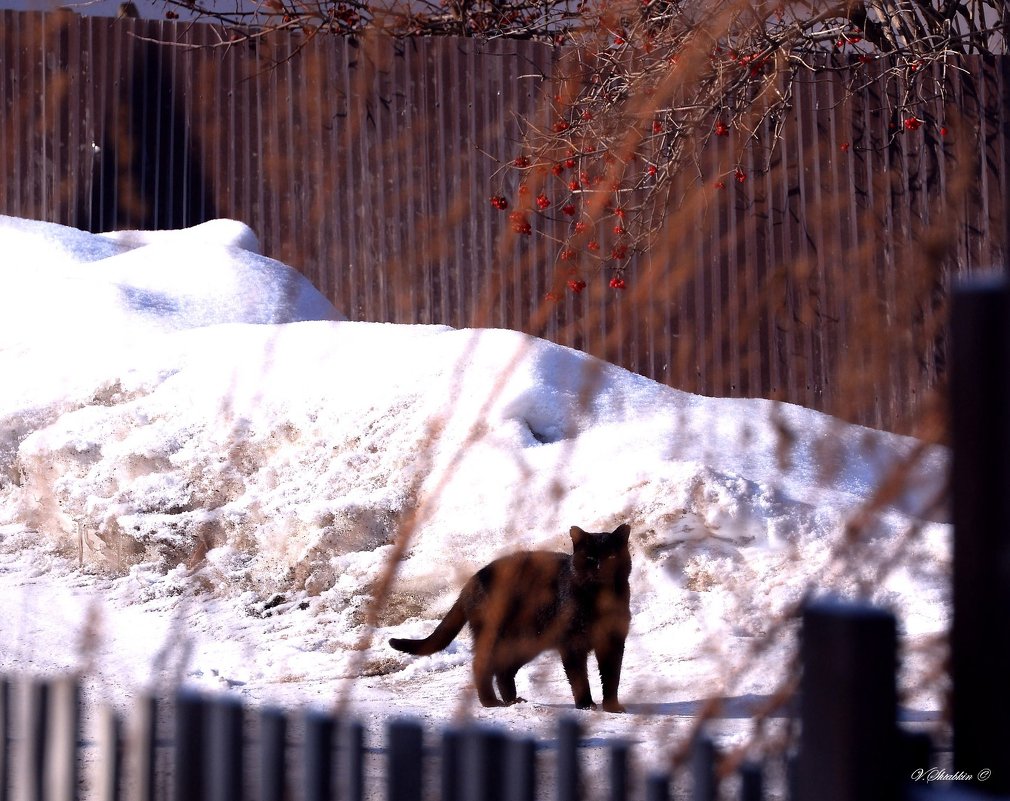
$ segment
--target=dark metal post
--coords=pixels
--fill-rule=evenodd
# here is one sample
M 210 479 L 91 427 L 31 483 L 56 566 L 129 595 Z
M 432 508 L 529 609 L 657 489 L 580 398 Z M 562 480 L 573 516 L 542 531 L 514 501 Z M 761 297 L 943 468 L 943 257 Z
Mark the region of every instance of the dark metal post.
M 573 718 L 563 718 L 558 722 L 557 780 L 557 801 L 580 801 L 580 773 L 579 768 L 578 745 L 580 734 L 579 725 Z
M 0 801 L 8 801 L 9 797 L 8 789 L 10 776 L 10 732 L 11 710 L 11 690 L 9 680 L 4 676 L 0 675 Z
M 1010 624 L 1010 288 L 1004 276 L 966 285 L 955 291 L 952 320 L 952 365 L 951 398 L 953 449 L 952 485 L 954 530 L 953 609 L 951 652 L 954 771 L 976 776 L 982 769 L 994 771 L 981 788 L 992 794 L 1010 794 L 1010 770 L 997 768 L 1010 760 Z
M 451 726 L 444 729 L 441 736 L 441 801 L 461 801 L 462 795 L 461 789 L 463 736 L 460 730 Z
M 243 725 L 244 711 L 241 703 L 237 698 L 226 696 L 214 700 L 209 706 L 209 741 L 207 751 L 207 773 L 210 801 L 242 801 L 243 793 Z
M 609 801 L 627 801 L 629 788 L 629 747 L 626 741 L 618 740 L 610 744 L 609 777 Z
M 119 801 L 122 797 L 122 759 L 123 749 L 121 720 L 115 710 L 105 706 L 100 712 L 99 724 L 98 775 L 98 786 L 95 794 L 98 801 Z
M 463 801 L 504 801 L 504 758 L 506 747 L 506 737 L 500 732 L 491 728 L 474 727 L 465 732 L 464 763 Z
M 718 781 L 716 773 L 716 759 L 717 755 L 715 745 L 710 736 L 702 732 L 696 738 L 693 744 L 691 759 L 692 763 L 693 788 L 692 795 L 694 801 L 716 801 L 718 793 Z
M 670 801 L 671 797 L 671 781 L 669 775 L 661 773 L 652 773 L 646 777 L 644 797 L 646 801 Z
M 896 685 L 897 653 L 896 624 L 892 614 L 872 606 L 834 601 L 820 601 L 809 604 L 803 614 L 801 641 L 802 680 L 800 705 L 801 737 L 797 768 L 797 801 L 894 801 L 900 788 L 900 755 L 896 725 L 897 695 Z
M 336 723 L 335 718 L 330 714 L 316 710 L 307 712 L 304 719 L 305 729 L 305 741 L 303 747 L 304 762 L 303 764 L 305 785 L 304 794 L 305 801 L 331 801 L 333 777 L 333 751 Z
M 287 795 L 287 716 L 282 710 L 270 707 L 262 709 L 259 714 L 259 755 L 260 763 L 258 771 L 259 783 L 259 796 L 261 801 L 284 801 Z
M 387 731 L 388 753 L 387 776 L 387 801 L 421 801 L 422 794 L 423 758 L 423 730 L 418 722 L 411 720 L 394 720 L 388 724 Z
M 365 726 L 359 721 L 355 720 L 348 724 L 343 733 L 342 761 L 340 768 L 340 775 L 344 777 L 343 785 L 344 791 L 339 801 L 364 801 L 365 794 L 364 775 L 365 743 Z
M 506 801 L 535 801 L 537 781 L 536 776 L 537 757 L 536 753 L 537 745 L 535 740 L 530 738 L 512 739 L 508 745 L 508 765 L 506 787 Z
M 739 769 L 740 785 L 740 801 L 764 801 L 763 771 L 760 763 L 748 761 L 742 764 Z
M 153 695 L 141 695 L 135 703 L 134 712 L 134 721 L 136 737 L 132 753 L 129 757 L 130 765 L 134 780 L 134 801 L 155 801 L 155 774 L 157 739 L 157 718 L 159 703 Z
M 26 698 L 26 734 L 23 746 L 22 758 L 23 762 L 22 772 L 26 790 L 23 797 L 25 801 L 43 801 L 46 766 L 46 745 L 48 734 L 49 700 L 50 690 L 48 683 L 41 680 L 30 680 L 25 688 Z
M 203 801 L 206 793 L 204 770 L 205 749 L 204 738 L 205 701 L 197 692 L 183 689 L 177 693 L 175 701 L 175 727 L 173 801 Z

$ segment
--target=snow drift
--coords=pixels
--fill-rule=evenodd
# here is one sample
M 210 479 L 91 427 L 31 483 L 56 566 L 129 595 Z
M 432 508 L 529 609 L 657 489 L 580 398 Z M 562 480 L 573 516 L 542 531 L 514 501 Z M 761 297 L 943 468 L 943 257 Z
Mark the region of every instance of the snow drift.
M 870 595 L 900 609 L 909 632 L 936 631 L 944 625 L 949 530 L 934 501 L 943 484 L 947 454 L 907 439 L 852 426 L 802 408 L 760 400 L 707 399 L 679 392 L 567 348 L 512 331 L 347 322 L 292 269 L 257 255 L 254 235 L 241 224 L 221 220 L 181 232 L 134 232 L 95 236 L 57 226 L 2 218 L 0 224 L 0 373 L 0 530 L 36 540 L 110 574 L 135 578 L 132 602 L 141 603 L 184 579 L 220 597 L 311 599 L 327 612 L 328 648 L 348 671 L 366 607 L 398 537 L 410 535 L 380 626 L 415 637 L 446 609 L 468 573 L 502 552 L 530 546 L 566 550 L 569 525 L 604 531 L 626 521 L 632 526 L 634 620 L 629 659 L 697 660 L 703 632 L 722 631 L 727 646 L 766 633 L 770 621 L 814 585 Z M 408 675 L 459 667 L 466 659 L 457 651 L 415 665 L 376 646 L 367 656 L 365 671 Z M 885 477 L 914 455 L 906 491 L 895 495 L 852 536 L 851 522 Z M 917 533 L 886 578 L 874 573 L 910 529 Z M 841 545 L 876 557 L 837 562 Z

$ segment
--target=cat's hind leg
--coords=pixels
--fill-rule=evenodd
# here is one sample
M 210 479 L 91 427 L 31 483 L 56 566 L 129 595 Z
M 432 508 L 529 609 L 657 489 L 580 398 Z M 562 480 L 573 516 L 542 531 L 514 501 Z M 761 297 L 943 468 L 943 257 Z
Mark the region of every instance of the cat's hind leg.
M 515 678 L 519 668 L 510 668 L 496 672 L 496 678 L 498 689 L 502 697 L 502 700 L 505 705 L 511 705 L 517 703 L 524 703 L 525 699 L 517 695 L 517 691 L 515 683 Z
M 561 653 L 562 663 L 572 690 L 575 706 L 580 709 L 595 709 L 596 707 L 592 699 L 588 677 L 587 667 L 588 651 L 580 649 L 563 649 Z

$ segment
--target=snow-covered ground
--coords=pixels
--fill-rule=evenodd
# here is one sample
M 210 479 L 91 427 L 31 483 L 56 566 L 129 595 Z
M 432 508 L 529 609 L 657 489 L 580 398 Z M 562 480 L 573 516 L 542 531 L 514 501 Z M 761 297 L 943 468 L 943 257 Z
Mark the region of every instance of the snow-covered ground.
M 438 655 L 414 659 L 387 647 L 389 636 L 422 636 L 442 617 L 467 576 L 497 555 L 520 548 L 568 549 L 571 524 L 597 532 L 631 524 L 633 618 L 620 693 L 632 714 L 579 713 L 589 734 L 633 736 L 646 760 L 660 759 L 710 696 L 727 698 L 716 727 L 731 742 L 747 738 L 747 716 L 785 680 L 795 627 L 785 618 L 809 590 L 865 597 L 896 610 L 908 645 L 904 703 L 919 720 L 934 715 L 938 688 L 918 685 L 935 659 L 915 649 L 948 627 L 949 526 L 934 502 L 944 483 L 947 454 L 911 440 L 846 424 L 803 408 L 760 400 L 710 399 L 683 393 L 566 348 L 516 332 L 349 322 L 295 271 L 258 254 L 257 238 L 243 224 L 218 220 L 183 232 L 89 234 L 55 225 L 0 217 L 0 593 L 0 672 L 88 671 L 90 699 L 123 705 L 140 690 L 187 685 L 237 693 L 252 702 L 328 705 L 342 699 L 368 719 L 401 712 L 436 723 L 469 714 L 518 730 L 544 730 L 573 703 L 557 657 L 545 655 L 519 673 L 519 693 L 531 702 L 498 711 L 475 708 L 466 635 Z M 904 489 L 866 515 L 878 486 L 911 458 Z M 375 604 L 389 574 L 390 592 Z

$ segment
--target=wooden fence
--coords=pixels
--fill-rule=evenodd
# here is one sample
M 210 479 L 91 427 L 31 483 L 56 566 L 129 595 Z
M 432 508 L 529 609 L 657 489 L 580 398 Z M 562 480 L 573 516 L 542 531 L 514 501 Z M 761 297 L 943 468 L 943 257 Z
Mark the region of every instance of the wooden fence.
M 642 257 L 629 269 L 629 292 L 607 291 L 605 277 L 543 316 L 539 307 L 554 273 L 554 253 L 508 240 L 506 218 L 487 203 L 492 192 L 514 193 L 517 178 L 495 172 L 521 149 L 517 118 L 538 115 L 542 94 L 565 51 L 533 42 L 423 39 L 401 41 L 279 38 L 236 45 L 214 26 L 0 11 L 0 213 L 54 221 L 85 229 L 181 227 L 219 216 L 241 219 L 257 230 L 267 254 L 296 266 L 352 319 L 515 328 L 575 346 L 670 385 L 708 395 L 777 397 L 875 426 L 912 432 L 924 399 L 941 380 L 947 356 L 944 310 L 950 278 L 1006 261 L 1009 217 L 1005 212 L 1010 160 L 1010 63 L 1006 58 L 961 60 L 948 73 L 944 91 L 916 105 L 921 130 L 895 128 L 897 85 L 872 64 L 801 75 L 776 149 L 768 152 L 771 132 L 762 128 L 753 144 L 719 136 L 674 195 L 686 199 L 654 261 Z M 749 177 L 718 192 L 711 183 L 738 163 Z
M 1010 418 L 1010 280 L 1002 278 L 966 287 L 955 297 L 952 400 L 955 459 L 952 484 L 955 534 L 951 655 L 953 752 L 947 765 L 940 762 L 928 734 L 903 732 L 898 723 L 898 639 L 896 619 L 887 611 L 850 601 L 814 600 L 801 609 L 800 651 L 802 675 L 796 716 L 799 734 L 787 761 L 785 798 L 795 801 L 958 801 L 1010 799 L 1010 496 Z M 233 696 L 204 697 L 184 690 L 175 697 L 173 731 L 158 731 L 155 701 L 144 698 L 130 752 L 124 754 L 121 725 L 114 713 L 103 716 L 99 734 L 101 778 L 93 796 L 101 801 L 172 799 L 176 801 L 278 801 L 292 797 L 309 801 L 358 801 L 383 795 L 389 801 L 531 801 L 549 798 L 572 801 L 588 797 L 580 777 L 579 726 L 573 719 L 561 719 L 554 759 L 555 788 L 537 787 L 537 764 L 545 752 L 535 741 L 481 725 L 442 730 L 434 743 L 416 720 L 390 720 L 383 745 L 385 788 L 367 787 L 364 776 L 365 739 L 362 725 L 316 710 L 303 716 L 297 750 L 288 735 L 290 716 L 271 708 L 255 712 L 256 737 L 246 737 L 252 714 Z M 18 801 L 74 801 L 80 792 L 80 696 L 75 680 L 26 681 L 22 715 L 13 716 L 10 681 L 0 679 L 0 801 L 16 789 Z M 715 743 L 703 733 L 693 741 L 691 761 L 680 772 L 653 774 L 640 781 L 645 801 L 667 801 L 685 774 L 691 774 L 690 799 L 716 801 L 728 767 Z M 593 798 L 629 799 L 629 744 L 611 743 L 608 788 L 594 788 Z M 739 798 L 754 801 L 767 798 L 763 778 L 766 765 L 746 763 L 740 767 Z M 167 740 L 173 753 L 166 778 L 156 782 L 157 746 Z M 426 781 L 434 756 L 438 759 L 439 776 Z M 953 781 L 927 781 L 940 773 Z M 123 766 L 133 765 L 125 784 Z

